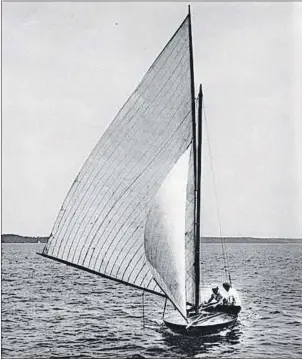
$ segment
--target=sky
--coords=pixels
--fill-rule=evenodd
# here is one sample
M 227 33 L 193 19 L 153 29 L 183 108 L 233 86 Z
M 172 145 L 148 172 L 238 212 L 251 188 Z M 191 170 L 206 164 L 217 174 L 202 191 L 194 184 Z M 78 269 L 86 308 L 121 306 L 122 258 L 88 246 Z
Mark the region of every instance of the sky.
M 187 14 L 187 3 L 143 3 L 19 2 L 3 2 L 2 7 L 2 232 L 36 236 L 49 236 L 60 207 L 73 181 L 96 143 L 150 66 Z M 205 119 L 202 189 L 202 234 L 206 236 L 220 235 L 219 222 L 223 236 L 282 237 L 302 237 L 302 218 L 300 211 L 302 204 L 302 137 L 301 118 L 302 8 L 301 3 L 257 3 L 253 2 L 217 3 L 194 2 L 192 6 L 193 39 L 196 89 L 199 83 L 203 83 Z

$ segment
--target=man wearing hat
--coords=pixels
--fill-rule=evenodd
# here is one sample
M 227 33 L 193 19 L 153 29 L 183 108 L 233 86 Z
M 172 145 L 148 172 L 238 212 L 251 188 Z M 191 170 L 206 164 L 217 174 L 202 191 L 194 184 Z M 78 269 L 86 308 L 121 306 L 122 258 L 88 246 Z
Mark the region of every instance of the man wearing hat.
M 221 294 L 219 290 L 219 288 L 217 284 L 213 284 L 215 285 L 212 285 L 212 293 L 209 299 L 202 304 L 205 305 L 205 306 L 213 301 L 215 301 L 213 306 L 207 307 L 203 310 L 209 311 L 213 311 L 217 306 L 217 305 L 221 305 L 223 302 L 224 298 Z
M 226 308 L 223 310 L 230 313 L 238 314 L 241 310 L 241 302 L 238 294 L 235 288 L 232 287 L 230 283 L 225 282 L 224 284 L 223 282 L 223 287 L 227 293 L 227 297 L 223 300 L 223 304 Z

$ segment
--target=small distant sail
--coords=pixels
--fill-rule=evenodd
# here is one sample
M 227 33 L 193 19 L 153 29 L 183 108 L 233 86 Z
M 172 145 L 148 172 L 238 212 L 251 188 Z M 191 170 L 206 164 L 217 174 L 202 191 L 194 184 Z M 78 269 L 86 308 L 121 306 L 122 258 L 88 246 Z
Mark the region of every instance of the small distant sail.
M 146 260 L 144 248 L 144 231 L 146 219 L 152 200 L 169 172 L 188 147 L 192 140 L 191 78 L 190 59 L 189 17 L 187 17 L 150 68 L 137 88 L 115 118 L 88 158 L 69 191 L 55 222 L 49 241 L 43 251 L 42 255 L 115 280 L 156 293 L 163 294 L 155 282 Z
M 154 198 L 150 212 L 149 212 L 145 230 L 145 250 L 147 259 L 151 266 L 153 275 L 156 281 L 179 311 L 186 317 L 186 278 L 194 273 L 190 272 L 186 275 L 186 267 L 190 269 L 192 264 L 186 266 L 186 244 L 187 236 L 185 236 L 186 220 L 186 211 L 187 203 L 194 209 L 194 203 L 187 202 L 187 182 L 188 178 L 190 154 L 190 147 L 179 160 L 167 177 Z M 191 284 L 193 278 L 188 282 Z

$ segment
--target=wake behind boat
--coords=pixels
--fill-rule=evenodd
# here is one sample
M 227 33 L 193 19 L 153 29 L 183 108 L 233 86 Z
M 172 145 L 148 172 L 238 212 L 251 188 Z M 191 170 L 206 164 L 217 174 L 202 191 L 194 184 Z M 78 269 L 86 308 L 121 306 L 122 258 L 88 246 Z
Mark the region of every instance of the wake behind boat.
M 166 298 L 172 303 L 176 311 L 164 317 L 164 321 L 167 327 L 178 333 L 203 335 L 234 325 L 237 318 L 236 314 L 206 312 L 200 305 L 200 204 L 202 156 L 202 112 L 203 92 L 200 84 L 198 99 L 198 109 L 196 113 L 191 15 L 189 9 L 189 14 L 152 65 L 134 92 L 117 115 L 88 158 L 70 189 L 57 217 L 48 242 L 42 252 L 43 256 L 95 274 Z M 189 314 L 187 310 L 189 303 L 194 310 Z

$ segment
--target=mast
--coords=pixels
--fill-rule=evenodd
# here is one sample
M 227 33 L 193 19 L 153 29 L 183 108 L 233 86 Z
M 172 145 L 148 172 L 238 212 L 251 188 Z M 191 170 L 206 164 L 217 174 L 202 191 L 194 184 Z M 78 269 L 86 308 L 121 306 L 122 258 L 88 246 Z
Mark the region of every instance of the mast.
M 197 136 L 197 176 L 196 180 L 197 184 L 196 193 L 196 238 L 195 255 L 196 271 L 195 276 L 196 274 L 196 306 L 198 312 L 199 301 L 200 277 L 200 219 L 201 205 L 200 201 L 201 187 L 201 168 L 202 146 L 202 110 L 203 98 L 202 85 L 200 85 L 198 99 L 198 107 Z
M 201 152 L 200 146 L 198 146 L 199 136 L 197 138 L 196 131 L 196 122 L 195 99 L 195 93 L 194 72 L 193 53 L 192 30 L 191 19 L 190 4 L 188 7 L 189 29 L 189 39 L 190 61 L 191 83 L 191 100 L 192 122 L 192 140 L 194 168 L 194 191 L 195 195 L 194 206 L 194 257 L 195 283 L 195 301 L 194 306 L 197 313 L 198 309 L 200 300 L 200 257 L 200 218 L 199 220 L 200 212 L 200 182 L 198 173 L 200 172 L 199 159 L 199 151 Z M 198 131 L 199 134 L 199 128 Z

